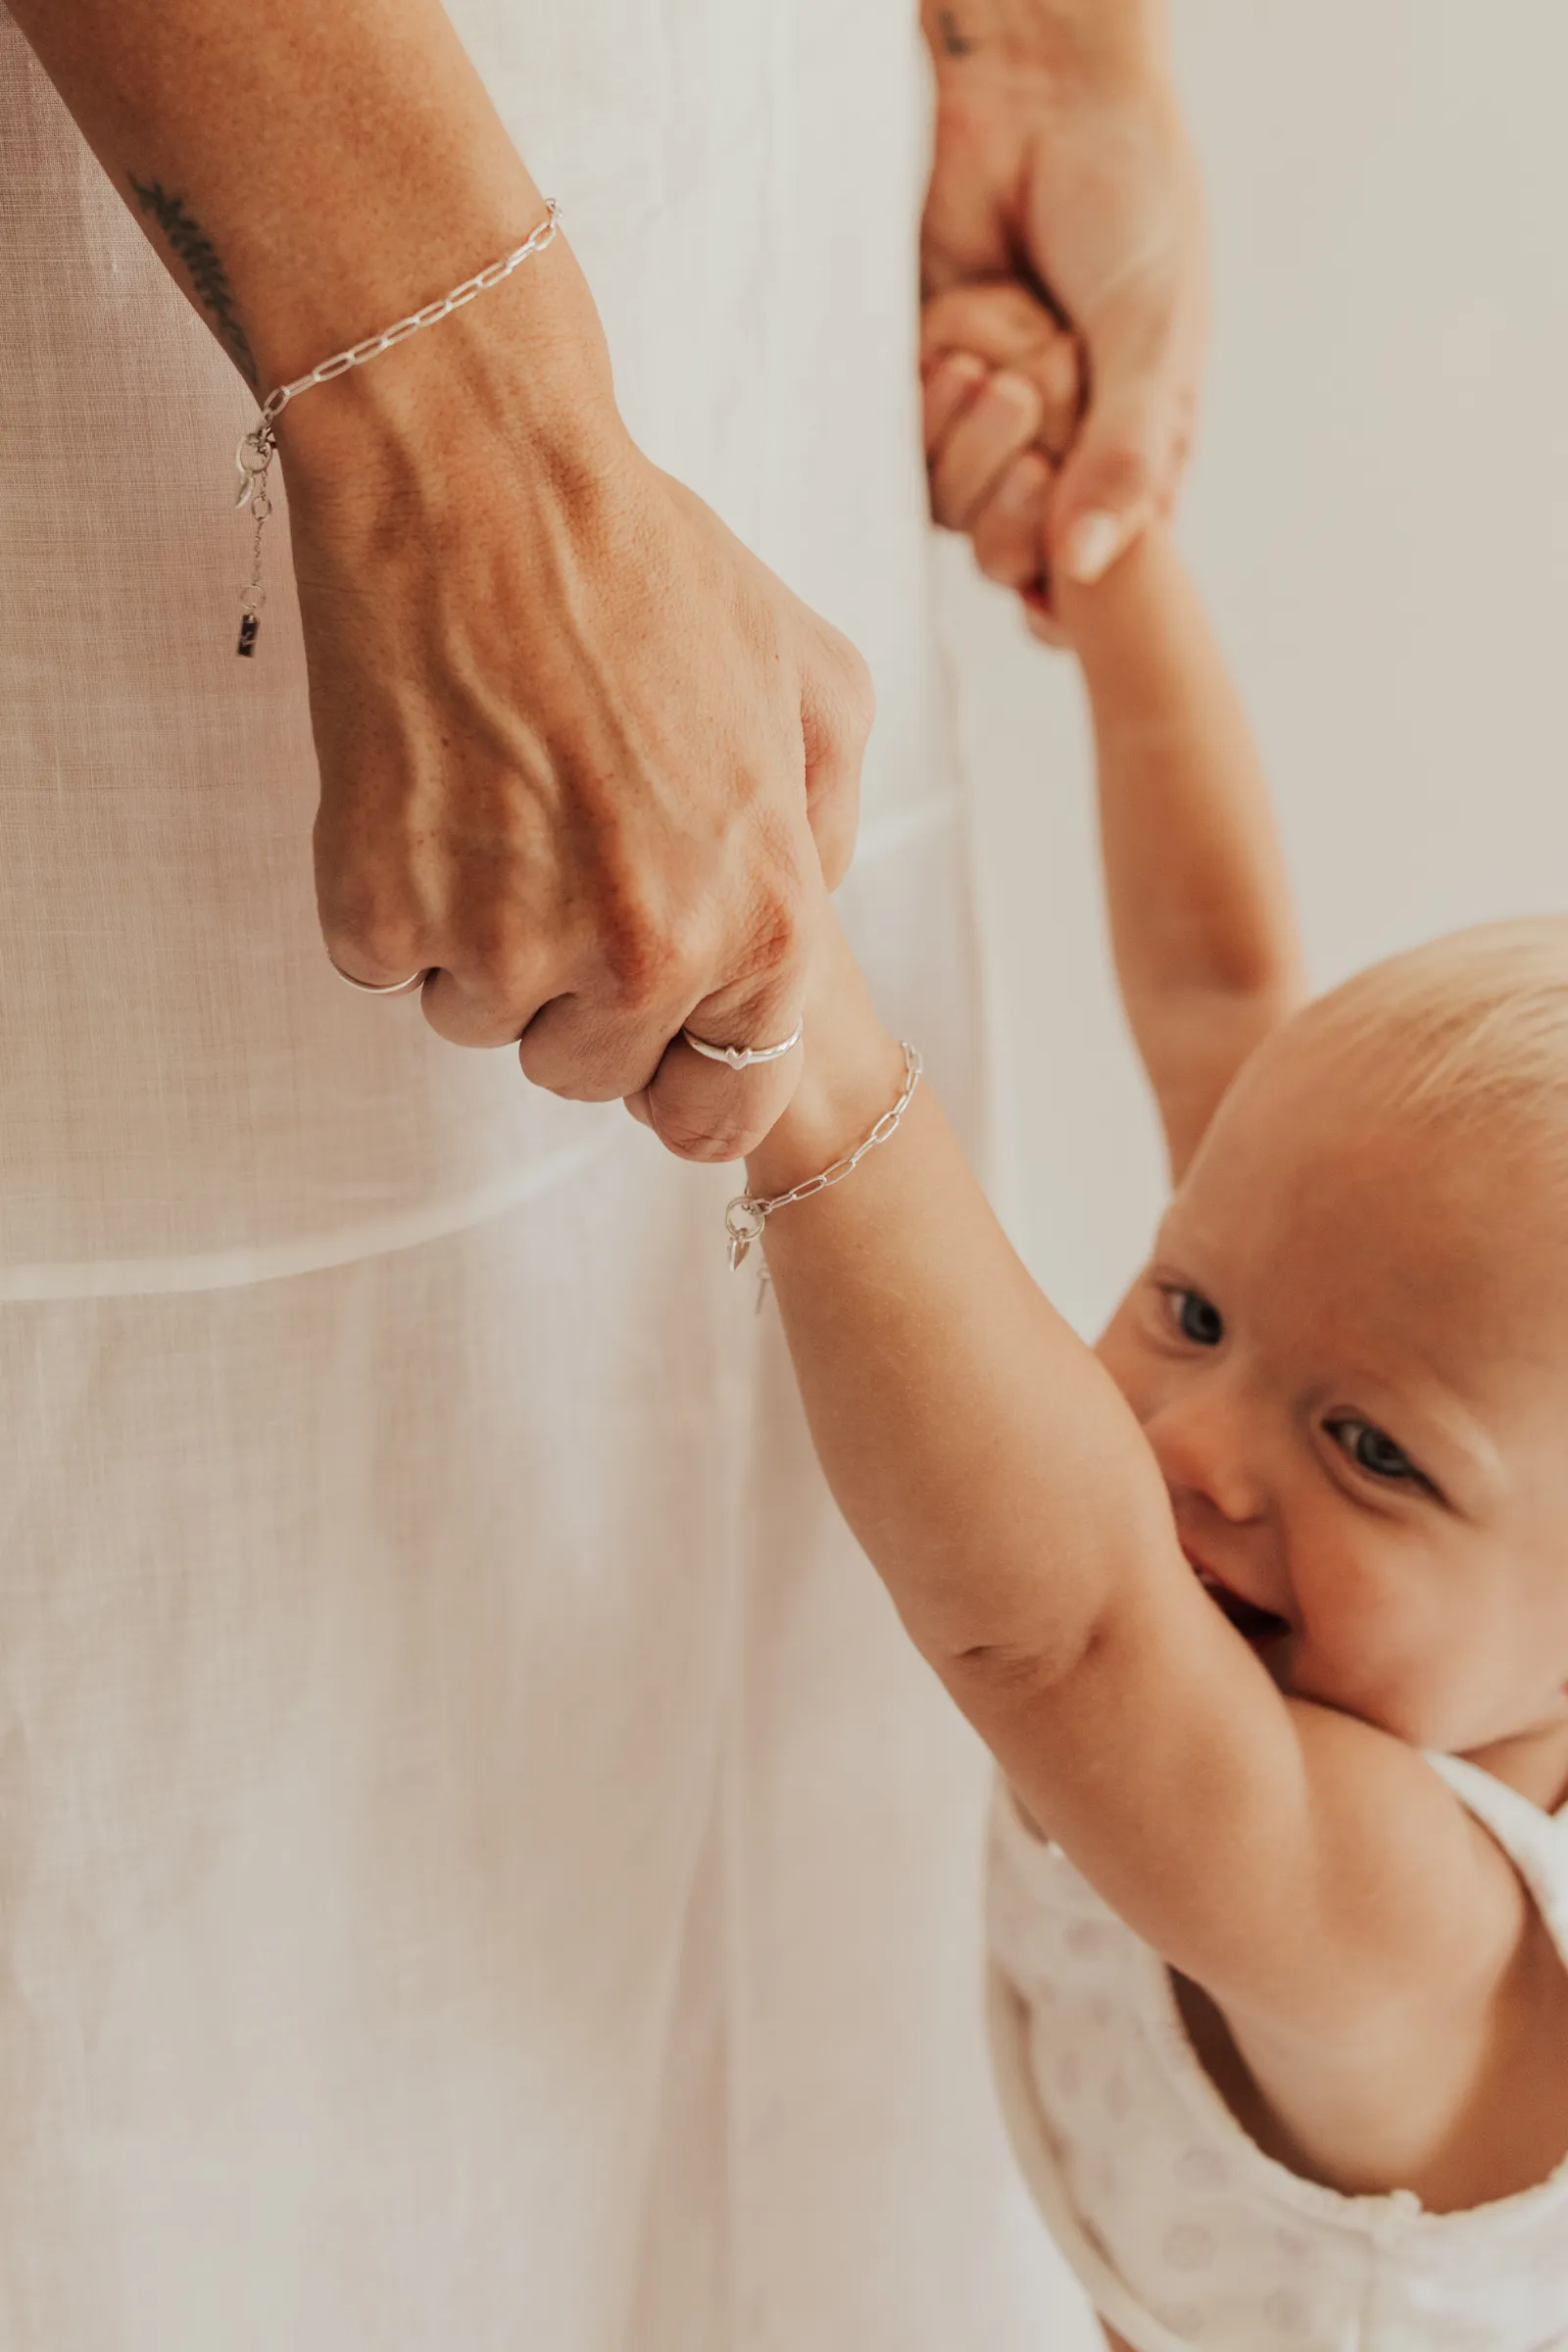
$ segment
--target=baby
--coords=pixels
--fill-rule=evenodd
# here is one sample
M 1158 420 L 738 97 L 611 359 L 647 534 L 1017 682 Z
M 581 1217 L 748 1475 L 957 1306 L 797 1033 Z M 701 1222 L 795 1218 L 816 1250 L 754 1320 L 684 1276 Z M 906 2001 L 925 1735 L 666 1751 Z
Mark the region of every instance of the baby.
M 1174 1193 L 1151 1255 L 1093 1351 L 1055 1314 L 1007 1245 L 928 1087 L 881 1023 L 841 937 L 825 944 L 806 1012 L 804 1075 L 790 1111 L 752 1159 L 731 1234 L 760 1233 L 821 1463 L 911 1636 L 1002 1766 L 992 1860 L 993 2037 L 1004 2103 L 1024 2173 L 1117 2346 L 1214 2352 L 1540 2352 L 1568 2344 L 1568 920 L 1494 924 L 1394 958 L 1308 1005 L 1269 806 L 1244 717 L 1168 532 L 1157 523 L 1091 588 L 1057 582 L 1044 624 L 1074 648 L 1093 708 L 1109 920 L 1124 1006 L 1165 1127 Z M 974 480 L 1016 429 L 971 361 L 932 438 L 954 444 L 967 413 Z M 841 1179 L 800 1201 L 778 1198 L 832 1166 Z

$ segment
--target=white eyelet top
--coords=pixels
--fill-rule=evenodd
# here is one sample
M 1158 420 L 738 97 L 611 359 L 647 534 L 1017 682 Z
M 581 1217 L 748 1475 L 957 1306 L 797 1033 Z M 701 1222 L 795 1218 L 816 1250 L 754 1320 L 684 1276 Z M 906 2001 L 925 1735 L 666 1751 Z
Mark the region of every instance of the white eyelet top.
M 1001 2098 L 1019 2162 L 1046 2220 L 1103 2320 L 1145 2352 L 1568 2352 L 1568 2158 L 1539 2186 L 1466 2212 L 1432 2215 L 1410 2191 L 1351 2197 L 1298 2177 L 1258 2149 L 1233 2118 L 1189 2042 L 1164 1963 L 1099 1896 L 1061 1851 L 1027 1829 L 1005 1788 L 999 1787 L 992 1831 L 989 1905 L 992 2040 Z M 1568 1965 L 1568 1807 L 1552 1818 L 1478 1768 L 1435 1754 L 1429 1760 L 1514 1861 Z

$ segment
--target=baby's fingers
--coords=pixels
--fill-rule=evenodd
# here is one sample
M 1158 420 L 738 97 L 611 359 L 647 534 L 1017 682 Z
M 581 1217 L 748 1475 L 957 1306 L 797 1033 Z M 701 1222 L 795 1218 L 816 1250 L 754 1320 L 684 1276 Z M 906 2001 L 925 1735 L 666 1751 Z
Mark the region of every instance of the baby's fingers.
M 966 530 L 1015 460 L 1036 441 L 1042 422 L 1042 404 L 1036 387 L 1027 379 L 1004 371 L 990 377 L 956 416 L 928 453 L 932 511 L 937 521 L 950 529 Z
M 985 363 L 969 352 L 951 351 L 932 355 L 923 368 L 924 447 L 929 461 L 991 373 Z
M 1054 469 L 1038 450 L 1027 450 L 1010 466 L 970 523 L 970 533 L 975 559 L 983 574 L 1008 588 L 1019 592 L 1038 588 L 1041 579 L 1045 517 Z
M 1074 437 L 1083 405 L 1083 369 L 1077 341 L 1045 305 L 1013 283 L 984 282 L 957 286 L 926 300 L 922 313 L 922 367 L 928 371 L 943 354 L 975 355 L 992 368 L 1026 377 L 1036 387 L 1041 403 L 1040 444 L 1054 458 L 1063 455 Z

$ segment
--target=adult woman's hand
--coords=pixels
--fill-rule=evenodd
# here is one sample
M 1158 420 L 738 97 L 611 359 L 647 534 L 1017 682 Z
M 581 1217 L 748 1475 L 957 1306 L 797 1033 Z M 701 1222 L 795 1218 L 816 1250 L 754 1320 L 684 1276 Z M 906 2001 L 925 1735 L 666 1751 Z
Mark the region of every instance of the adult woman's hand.
M 695 1158 L 736 1158 L 777 1118 L 794 1086 L 800 1056 L 738 1073 L 672 1042 L 684 1025 L 716 1044 L 766 1046 L 788 1038 L 799 1018 L 805 962 L 829 887 L 848 866 L 871 699 L 864 665 L 848 642 L 794 598 L 692 494 L 649 465 L 621 429 L 604 384 L 542 423 L 519 389 L 529 378 L 501 309 L 487 321 L 476 305 L 342 402 L 289 411 L 281 434 L 321 781 L 315 855 L 327 951 L 347 973 L 377 984 L 428 967 L 424 1014 L 453 1043 L 495 1047 L 519 1038 L 522 1068 L 534 1083 L 576 1100 L 646 1096 L 651 1122 L 671 1150 Z
M 938 74 L 936 147 L 923 231 L 923 281 L 928 300 L 965 286 L 1012 281 L 1031 297 L 1044 297 L 1075 331 L 1088 360 L 1087 404 L 1051 494 L 1049 469 L 1028 461 L 1040 424 L 1018 398 L 1013 447 L 998 459 L 995 416 L 975 440 L 986 447 L 993 470 L 976 487 L 963 452 L 964 386 L 955 379 L 935 386 L 948 417 L 941 457 L 970 497 L 961 524 L 977 536 L 986 569 L 1011 586 L 1029 586 L 1054 565 L 1085 581 L 1099 577 L 1155 511 L 1169 507 L 1190 445 L 1207 307 L 1198 174 L 1172 87 L 1152 0 L 927 0 L 924 20 Z M 1036 374 L 1026 351 L 1006 363 L 1025 379 Z M 1056 388 L 1040 379 L 1043 406 L 1051 411 Z
M 871 694 L 858 656 L 630 443 L 614 410 L 608 357 L 591 298 L 564 237 L 465 310 L 291 403 L 278 419 L 322 787 L 315 858 L 326 949 L 348 975 L 375 986 L 428 968 L 423 1009 L 444 1038 L 483 1047 L 519 1040 L 523 1070 L 540 1084 L 574 1098 L 636 1097 L 666 1144 L 692 1158 L 737 1158 L 774 1123 L 794 1087 L 800 1055 L 738 1073 L 674 1042 L 684 1024 L 719 1047 L 779 1044 L 795 1027 L 824 891 L 848 864 Z M 117 186 L 198 311 L 259 395 L 447 290 L 520 243 L 545 209 L 437 0 L 273 0 L 258 15 L 218 0 L 18 0 L 14 13 Z

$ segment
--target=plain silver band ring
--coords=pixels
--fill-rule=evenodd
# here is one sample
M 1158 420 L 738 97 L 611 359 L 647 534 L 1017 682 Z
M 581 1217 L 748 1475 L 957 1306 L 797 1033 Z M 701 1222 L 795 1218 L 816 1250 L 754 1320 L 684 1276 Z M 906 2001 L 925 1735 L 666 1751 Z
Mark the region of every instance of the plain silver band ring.
M 360 993 L 383 997 L 404 996 L 421 987 L 428 976 L 428 969 L 422 969 L 403 982 L 380 986 L 363 982 L 342 971 L 329 956 L 330 967 L 343 983 Z
M 731 1070 L 740 1071 L 750 1067 L 773 1062 L 785 1056 L 801 1042 L 805 1023 L 799 1021 L 794 1031 L 783 1043 L 763 1048 L 722 1047 L 697 1037 L 689 1028 L 683 1028 L 680 1034 L 687 1045 L 704 1057 L 726 1064 Z

